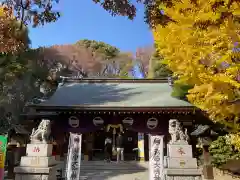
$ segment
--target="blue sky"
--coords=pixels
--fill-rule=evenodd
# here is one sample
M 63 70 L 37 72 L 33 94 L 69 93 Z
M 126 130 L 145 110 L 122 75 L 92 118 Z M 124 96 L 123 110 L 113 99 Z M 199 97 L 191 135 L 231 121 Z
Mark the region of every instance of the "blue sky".
M 140 5 L 137 6 L 138 10 L 138 14 L 134 21 L 130 21 L 125 17 L 113 17 L 99 6 L 93 3 L 92 0 L 60 0 L 60 3 L 57 8 L 61 11 L 63 15 L 56 23 L 48 24 L 42 27 L 34 28 L 30 28 L 30 36 L 32 43 L 32 47 L 36 48 L 40 46 L 50 46 L 56 44 L 70 44 L 82 39 L 89 39 L 93 40 L 102 41 L 110 44 L 119 48 L 124 51 L 135 51 L 137 47 L 140 47 L 150 45 L 153 43 L 152 35 L 148 27 L 143 20 L 144 10 L 142 6 Z

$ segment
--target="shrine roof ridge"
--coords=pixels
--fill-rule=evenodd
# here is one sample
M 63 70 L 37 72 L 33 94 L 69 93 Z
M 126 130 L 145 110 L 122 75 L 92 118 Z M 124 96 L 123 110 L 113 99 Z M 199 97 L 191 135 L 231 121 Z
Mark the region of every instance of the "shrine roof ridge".
M 87 78 L 69 77 L 65 77 L 61 76 L 60 78 L 64 81 L 64 83 L 68 82 L 87 83 L 167 83 L 169 82 L 169 78 L 160 78 L 144 79 L 128 78 L 130 79 L 114 78 Z

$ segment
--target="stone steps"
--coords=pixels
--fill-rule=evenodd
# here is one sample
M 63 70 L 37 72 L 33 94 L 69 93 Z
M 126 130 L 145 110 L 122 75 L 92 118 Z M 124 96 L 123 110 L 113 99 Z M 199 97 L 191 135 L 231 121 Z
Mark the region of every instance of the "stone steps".
M 114 162 L 94 161 L 90 161 L 88 162 L 81 162 L 81 169 L 84 170 L 93 170 L 91 169 L 98 170 L 110 170 L 108 169 L 117 170 L 144 170 L 148 169 L 148 162 L 122 162 L 118 163 Z M 67 163 L 61 162 L 60 163 L 61 165 L 59 166 L 63 166 Z
M 148 169 L 148 163 L 132 162 L 122 162 L 118 163 L 114 162 L 107 163 L 109 162 L 99 162 L 87 163 L 83 162 L 85 163 L 81 163 L 81 169 L 84 170 L 92 170 L 94 166 L 95 171 L 96 170 L 130 170 L 144 170 Z

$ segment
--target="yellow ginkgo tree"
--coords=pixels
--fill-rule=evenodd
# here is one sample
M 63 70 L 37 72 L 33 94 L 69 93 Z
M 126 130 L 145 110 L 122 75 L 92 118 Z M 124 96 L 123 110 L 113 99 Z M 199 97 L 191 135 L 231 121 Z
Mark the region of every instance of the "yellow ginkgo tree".
M 236 132 L 240 130 L 240 123 L 239 119 L 240 115 L 240 42 L 239 38 L 240 34 L 240 3 L 236 0 L 175 0 L 163 1 L 159 3 L 159 11 L 163 12 L 164 16 L 168 17 L 168 23 L 164 25 L 158 24 L 153 31 L 155 43 L 159 52 L 164 58 L 166 63 L 170 69 L 178 79 L 177 83 L 186 84 L 195 87 L 189 90 L 187 97 L 190 102 L 196 106 L 209 114 L 210 119 L 223 123 Z

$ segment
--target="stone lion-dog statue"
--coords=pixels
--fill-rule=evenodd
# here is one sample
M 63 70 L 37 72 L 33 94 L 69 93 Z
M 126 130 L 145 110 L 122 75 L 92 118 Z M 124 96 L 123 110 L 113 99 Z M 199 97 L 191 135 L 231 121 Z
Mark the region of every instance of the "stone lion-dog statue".
M 171 139 L 170 144 L 172 144 L 179 141 L 186 142 L 186 144 L 189 140 L 189 137 L 187 131 L 187 130 L 186 128 L 184 133 L 183 130 L 183 129 L 180 123 L 177 119 L 170 119 L 169 122 L 169 134 L 171 135 Z
M 51 131 L 51 124 L 50 120 L 43 119 L 40 123 L 37 129 L 33 128 L 32 133 L 30 137 L 31 143 L 40 143 L 47 144 L 49 140 L 49 138 Z

